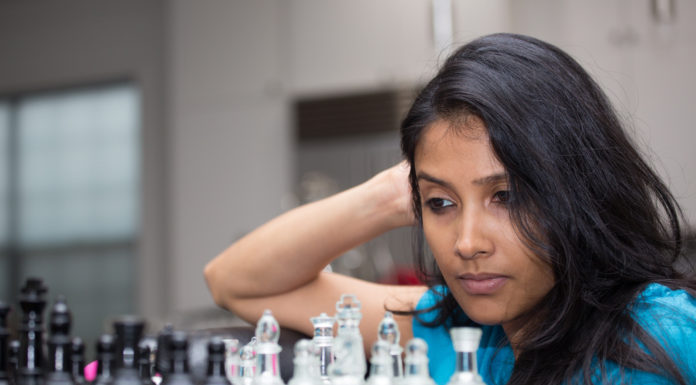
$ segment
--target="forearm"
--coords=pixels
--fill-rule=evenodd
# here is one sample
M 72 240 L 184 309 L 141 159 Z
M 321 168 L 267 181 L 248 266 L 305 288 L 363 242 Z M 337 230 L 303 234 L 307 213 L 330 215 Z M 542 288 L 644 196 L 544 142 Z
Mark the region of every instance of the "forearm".
M 403 199 L 393 199 L 394 194 L 384 190 L 391 188 L 384 175 L 379 175 L 365 183 L 325 199 L 292 210 L 263 225 L 232 245 L 208 264 L 205 269 L 205 276 L 216 303 L 225 307 L 236 298 L 249 298 L 269 296 L 290 291 L 300 287 L 315 279 L 323 268 L 335 258 L 354 247 L 386 231 L 409 223 L 404 212 Z

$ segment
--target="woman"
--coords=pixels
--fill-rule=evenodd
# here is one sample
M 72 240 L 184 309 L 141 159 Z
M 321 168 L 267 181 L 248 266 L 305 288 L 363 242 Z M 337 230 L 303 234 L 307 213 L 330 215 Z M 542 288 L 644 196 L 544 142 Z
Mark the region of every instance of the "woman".
M 376 330 L 385 308 L 397 312 L 403 342 L 416 335 L 430 344 L 431 373 L 439 384 L 446 382 L 454 364 L 447 329 L 454 325 L 477 324 L 484 332 L 478 355 L 481 375 L 488 384 L 569 383 L 695 383 L 696 359 L 689 358 L 688 346 L 696 346 L 696 283 L 681 277 L 672 267 L 681 249 L 679 208 L 669 191 L 641 157 L 624 132 L 605 95 L 578 64 L 558 48 L 529 37 L 501 33 L 476 40 L 457 50 L 418 96 L 402 125 L 402 148 L 409 166 L 397 165 L 361 185 L 324 200 L 295 209 L 267 223 L 228 248 L 206 267 L 205 274 L 215 301 L 253 323 L 269 307 L 282 325 L 311 334 L 310 317 L 331 310 L 341 293 L 355 293 L 363 303 L 361 329 L 367 348 L 376 340 Z M 321 271 L 324 266 L 340 254 L 392 228 L 414 224 L 419 226 L 433 256 L 420 253 L 418 263 L 429 288 L 380 285 Z

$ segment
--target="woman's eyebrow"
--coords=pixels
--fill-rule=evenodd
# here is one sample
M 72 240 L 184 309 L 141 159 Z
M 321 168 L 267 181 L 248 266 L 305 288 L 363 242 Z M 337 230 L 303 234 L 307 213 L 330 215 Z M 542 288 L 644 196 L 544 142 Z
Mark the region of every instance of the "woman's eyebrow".
M 507 173 L 501 172 L 476 179 L 472 181 L 472 184 L 477 185 L 483 185 L 499 183 L 507 180 Z M 419 172 L 417 175 L 417 179 L 420 180 L 422 179 L 431 182 L 448 188 L 453 189 L 453 187 L 450 183 L 443 180 L 435 177 L 424 172 Z
M 418 172 L 417 176 L 417 180 L 423 180 L 443 186 L 449 189 L 453 189 L 453 187 L 450 183 L 443 180 L 435 177 L 424 172 Z

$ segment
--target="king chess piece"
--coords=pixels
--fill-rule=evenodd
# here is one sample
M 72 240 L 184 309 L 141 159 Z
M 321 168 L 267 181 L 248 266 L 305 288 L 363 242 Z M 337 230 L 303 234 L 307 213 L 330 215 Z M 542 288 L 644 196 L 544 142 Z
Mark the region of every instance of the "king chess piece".
M 338 326 L 337 334 L 333 345 L 334 361 L 329 367 L 329 374 L 332 384 L 337 385 L 358 385 L 364 383 L 364 379 L 366 371 L 366 361 L 364 351 L 362 338 L 359 328 L 359 324 L 362 317 L 360 301 L 353 294 L 343 294 L 336 305 L 337 314 L 336 319 Z
M 231 385 L 231 384 L 227 377 L 225 365 L 226 357 L 226 349 L 224 341 L 219 337 L 212 337 L 208 343 L 207 348 L 208 353 L 207 366 L 207 373 L 204 385 Z
M 481 329 L 469 327 L 456 327 L 449 330 L 456 356 L 455 372 L 451 377 L 447 385 L 485 385 L 481 377 L 478 373 L 476 354 L 482 333 Z
M 405 373 L 401 385 L 435 385 L 434 381 L 431 377 L 429 372 L 427 351 L 428 347 L 426 342 L 423 339 L 415 338 L 410 340 L 406 346 L 406 355 L 404 359 L 405 365 Z
M 391 312 L 387 311 L 384 316 L 378 327 L 378 338 L 388 343 L 389 347 L 389 354 L 392 360 L 393 372 L 395 378 L 400 379 L 403 377 L 403 362 L 402 357 L 403 349 L 400 345 L 400 332 L 398 328 L 398 325 L 394 319 Z
M 314 333 L 312 341 L 317 350 L 319 364 L 319 374 L 322 381 L 327 385 L 330 383 L 328 368 L 333 363 L 333 354 L 332 350 L 333 342 L 333 327 L 335 322 L 335 318 L 329 316 L 325 313 L 321 313 L 319 316 L 310 318 L 310 320 L 313 325 Z
M 43 385 L 44 381 L 43 376 L 44 359 L 43 322 L 43 311 L 46 305 L 45 296 L 47 289 L 42 280 L 37 278 L 28 278 L 20 291 L 19 302 L 23 312 L 23 316 L 19 330 L 21 347 L 20 347 L 18 372 L 16 378 L 17 385 Z
M 50 334 L 48 342 L 49 350 L 49 364 L 45 379 L 45 385 L 75 385 L 71 371 L 71 355 L 72 343 L 70 335 L 71 321 L 71 316 L 64 296 L 59 296 L 56 300 L 51 310 L 50 317 Z
M 255 335 L 256 341 L 256 371 L 252 385 L 284 385 L 283 381 L 280 376 L 279 355 L 281 348 L 278 343 L 280 335 L 280 328 L 278 322 L 273 316 L 270 310 L 266 309 L 257 323 Z

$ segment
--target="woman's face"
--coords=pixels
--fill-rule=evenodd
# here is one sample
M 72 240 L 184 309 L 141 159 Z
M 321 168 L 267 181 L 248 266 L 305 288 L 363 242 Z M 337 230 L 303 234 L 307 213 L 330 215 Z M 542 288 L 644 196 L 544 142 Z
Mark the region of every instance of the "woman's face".
M 539 259 L 525 246 L 513 228 L 506 205 L 508 190 L 505 170 L 492 151 L 483 121 L 471 115 L 461 126 L 453 129 L 447 121 L 439 120 L 428 126 L 417 145 L 414 162 L 421 196 L 423 225 L 425 236 L 448 286 L 460 306 L 473 321 L 482 324 L 502 324 L 510 339 L 524 324 L 528 311 L 553 287 L 554 279 L 550 266 Z

